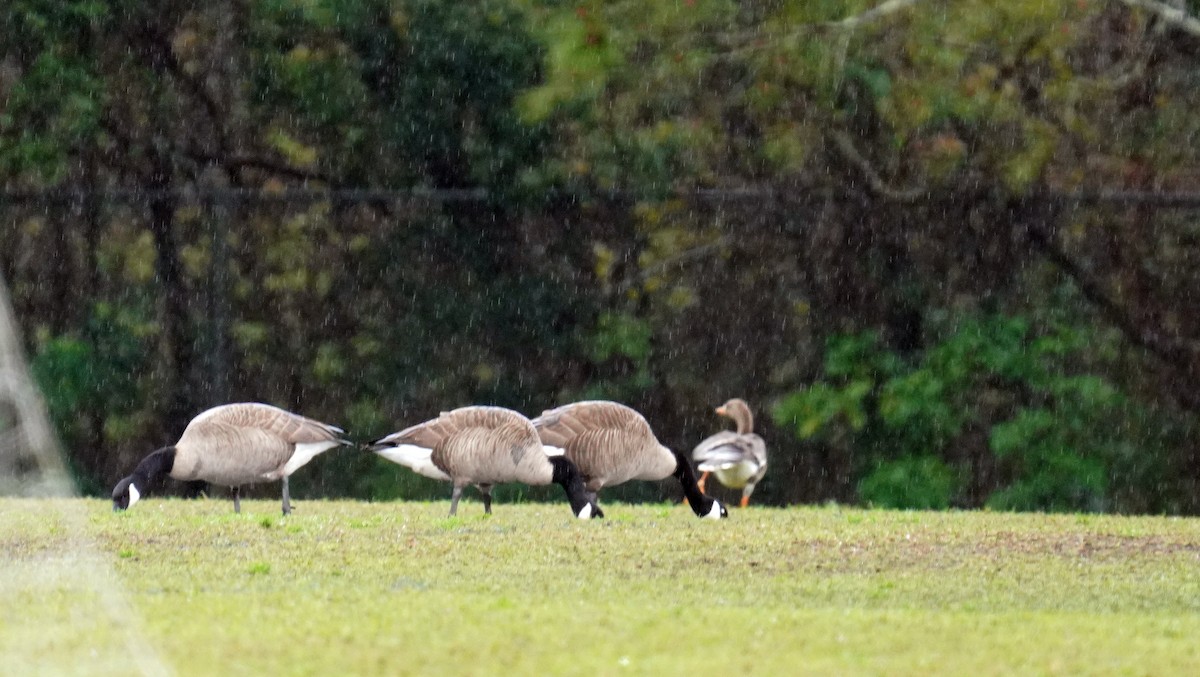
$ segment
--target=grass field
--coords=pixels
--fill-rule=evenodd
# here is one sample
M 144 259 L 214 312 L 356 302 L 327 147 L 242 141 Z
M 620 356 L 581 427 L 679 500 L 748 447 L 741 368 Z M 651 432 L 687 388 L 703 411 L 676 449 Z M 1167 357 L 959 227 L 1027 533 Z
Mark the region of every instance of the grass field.
M 114 674 L 247 675 L 444 674 L 714 675 L 871 674 L 1195 674 L 1200 656 L 1200 519 L 865 511 L 841 508 L 745 509 L 720 522 L 698 519 L 681 506 L 606 504 L 606 520 L 577 522 L 564 504 L 498 504 L 489 519 L 476 501 L 463 502 L 458 518 L 445 518 L 449 503 L 386 503 L 297 501 L 294 515 L 282 519 L 277 502 L 247 501 L 237 516 L 225 500 L 180 501 L 150 498 L 119 515 L 104 500 L 0 500 L 0 653 L 2 674 Z

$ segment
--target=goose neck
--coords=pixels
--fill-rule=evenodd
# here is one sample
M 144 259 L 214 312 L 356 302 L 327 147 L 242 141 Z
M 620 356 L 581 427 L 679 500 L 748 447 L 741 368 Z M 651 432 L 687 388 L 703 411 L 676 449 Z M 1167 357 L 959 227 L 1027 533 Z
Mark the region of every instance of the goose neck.
M 564 456 L 550 456 L 549 460 L 552 466 L 552 482 L 563 487 L 574 515 L 586 518 L 590 517 L 599 516 L 599 512 L 589 501 L 582 476 L 575 464 Z
M 136 483 L 141 489 L 148 490 L 155 488 L 169 475 L 173 467 L 176 454 L 175 446 L 169 446 L 157 450 L 143 459 L 135 469 L 132 475 Z
M 708 497 L 700 490 L 696 476 L 690 460 L 682 453 L 672 450 L 671 454 L 675 456 L 677 465 L 673 474 L 679 481 L 689 505 L 697 515 L 702 516 L 707 513 L 711 506 L 712 499 Z

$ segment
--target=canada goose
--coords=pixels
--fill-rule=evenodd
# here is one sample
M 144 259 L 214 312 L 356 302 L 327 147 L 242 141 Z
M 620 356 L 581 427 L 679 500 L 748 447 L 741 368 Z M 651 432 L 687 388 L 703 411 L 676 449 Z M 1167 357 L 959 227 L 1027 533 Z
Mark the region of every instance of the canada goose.
M 127 510 L 166 476 L 179 480 L 199 480 L 232 487 L 235 512 L 240 513 L 240 486 L 259 482 L 282 480 L 282 509 L 285 516 L 291 512 L 288 477 L 317 455 L 340 445 L 349 445 L 341 429 L 262 403 L 239 403 L 218 406 L 203 412 L 191 420 L 176 445 L 158 449 L 141 461 L 132 474 L 118 482 L 112 493 L 114 511 Z
M 765 443 L 759 435 L 753 433 L 753 416 L 748 404 L 740 398 L 735 398 L 716 408 L 715 413 L 730 418 L 736 423 L 736 432 L 725 430 L 709 437 L 695 447 L 693 457 L 703 474 L 699 482 L 702 491 L 709 473 L 715 473 L 721 484 L 734 489 L 742 488 L 741 507 L 746 507 L 757 483 L 764 477 L 767 467 L 767 452 Z
M 680 481 L 689 504 L 698 517 L 721 518 L 728 516 L 725 506 L 702 493 L 697 484 L 692 465 L 685 455 L 671 450 L 659 443 L 646 420 L 640 413 L 624 405 L 606 401 L 586 401 L 565 405 L 545 412 L 532 422 L 549 454 L 561 454 L 575 463 L 582 475 L 591 500 L 596 503 L 596 493 L 604 487 L 620 484 L 631 479 L 658 480 L 673 475 Z
M 560 457 L 548 457 L 544 452 L 537 433 L 528 419 L 515 411 L 493 406 L 469 406 L 442 413 L 436 418 L 372 442 L 371 450 L 389 460 L 407 467 L 424 476 L 453 482 L 452 502 L 449 515 L 454 516 L 464 487 L 472 483 L 481 491 L 486 514 L 491 514 L 491 489 L 493 484 L 514 481 L 532 485 L 560 484 L 566 492 L 573 514 L 582 519 L 604 516 L 593 501 L 588 500 L 580 473 L 572 462 Z

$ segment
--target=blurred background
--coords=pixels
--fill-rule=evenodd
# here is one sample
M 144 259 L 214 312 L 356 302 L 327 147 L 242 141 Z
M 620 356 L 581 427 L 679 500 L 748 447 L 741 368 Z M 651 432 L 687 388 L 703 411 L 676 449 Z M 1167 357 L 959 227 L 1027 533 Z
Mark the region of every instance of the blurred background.
M 734 395 L 748 399 L 773 456 L 754 502 L 1194 514 L 1200 511 L 1200 136 L 1200 3 L 1196 0 L 863 0 L 616 2 L 397 0 L 18 0 L 0 5 L 0 275 L 7 283 L 24 351 L 80 491 L 102 496 L 150 450 L 173 442 L 193 415 L 219 402 L 261 400 L 342 426 L 363 441 L 469 403 L 495 403 L 531 414 L 584 397 L 616 399 L 642 410 L 665 445 L 685 451 L 724 426 L 711 410 Z M 293 479 L 295 496 L 445 498 L 449 489 L 372 456 L 347 452 L 320 457 Z M 663 500 L 679 493 L 673 483 L 634 483 L 605 493 L 608 499 Z M 558 497 L 551 491 L 509 486 L 500 499 Z

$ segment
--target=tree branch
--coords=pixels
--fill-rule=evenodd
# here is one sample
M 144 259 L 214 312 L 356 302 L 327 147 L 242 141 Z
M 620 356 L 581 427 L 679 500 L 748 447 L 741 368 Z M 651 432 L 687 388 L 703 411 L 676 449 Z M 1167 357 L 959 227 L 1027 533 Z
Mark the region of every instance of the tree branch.
M 852 30 L 858 27 L 902 10 L 916 4 L 921 0 L 888 0 L 875 7 L 862 13 L 841 20 L 827 23 L 832 27 L 848 30 Z
M 210 153 L 199 150 L 189 150 L 185 154 L 194 160 L 219 165 L 227 170 L 256 169 L 297 179 L 303 181 L 316 181 L 332 185 L 336 182 L 333 177 L 319 170 L 297 167 L 265 157 L 242 155 L 226 155 Z
M 632 278 L 626 280 L 617 286 L 617 291 L 623 293 L 636 286 L 642 284 L 654 276 L 673 267 L 681 267 L 690 262 L 703 259 L 730 243 L 729 237 L 723 236 L 715 241 L 690 248 L 638 271 Z
M 1183 9 L 1172 6 L 1157 0 L 1118 0 L 1128 6 L 1144 10 L 1157 16 L 1166 23 L 1195 37 L 1200 38 L 1200 20 L 1186 13 Z
M 1057 243 L 1053 234 L 1040 225 L 1029 225 L 1027 231 L 1029 242 L 1057 268 L 1074 282 L 1084 297 L 1090 302 L 1133 344 L 1146 350 L 1167 364 L 1177 368 L 1187 375 L 1186 380 L 1189 385 L 1175 389 L 1175 396 L 1191 410 L 1200 410 L 1200 394 L 1194 389 L 1192 375 L 1196 374 L 1198 351 L 1185 341 L 1170 338 L 1154 327 L 1148 327 L 1141 323 L 1111 295 L 1105 285 L 1063 250 Z
M 843 157 L 858 169 L 872 191 L 878 195 L 897 202 L 908 203 L 914 202 L 927 193 L 925 189 L 918 187 L 897 189 L 888 184 L 878 173 L 868 160 L 858 152 L 849 136 L 844 131 L 833 131 L 830 136 Z

